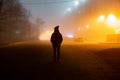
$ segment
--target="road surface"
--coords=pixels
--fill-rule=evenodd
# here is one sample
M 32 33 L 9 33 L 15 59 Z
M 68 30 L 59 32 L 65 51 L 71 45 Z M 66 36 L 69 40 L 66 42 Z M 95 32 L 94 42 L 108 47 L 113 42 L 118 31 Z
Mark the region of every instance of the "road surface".
M 120 48 L 119 44 L 115 44 L 95 43 L 74 43 L 70 42 L 70 43 L 63 42 L 61 49 L 61 58 L 60 62 L 56 63 L 53 63 L 52 58 L 52 48 L 50 43 L 48 42 L 18 42 L 14 43 L 10 43 L 6 45 L 2 46 L 0 46 L 0 59 L 1 67 L 0 65 L 1 72 L 0 72 L 3 79 L 22 80 L 120 80 L 120 69 L 119 71 L 120 65 L 120 58 L 119 60 L 120 54 Z

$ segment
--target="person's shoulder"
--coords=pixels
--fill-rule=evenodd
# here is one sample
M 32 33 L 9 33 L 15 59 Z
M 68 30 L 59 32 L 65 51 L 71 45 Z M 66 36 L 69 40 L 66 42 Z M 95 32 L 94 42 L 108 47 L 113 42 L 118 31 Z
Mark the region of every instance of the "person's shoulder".
M 62 35 L 60 32 L 58 33 L 61 35 Z
M 52 35 L 56 34 L 54 33 L 53 31 Z

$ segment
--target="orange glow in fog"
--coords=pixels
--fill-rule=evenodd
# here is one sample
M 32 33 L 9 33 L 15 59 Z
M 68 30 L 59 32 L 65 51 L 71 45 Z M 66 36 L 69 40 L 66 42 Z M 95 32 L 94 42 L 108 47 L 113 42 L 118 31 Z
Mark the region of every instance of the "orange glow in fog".
M 50 30 L 44 32 L 39 36 L 39 40 L 50 40 L 51 34 L 52 36 L 52 31 L 48 31 Z

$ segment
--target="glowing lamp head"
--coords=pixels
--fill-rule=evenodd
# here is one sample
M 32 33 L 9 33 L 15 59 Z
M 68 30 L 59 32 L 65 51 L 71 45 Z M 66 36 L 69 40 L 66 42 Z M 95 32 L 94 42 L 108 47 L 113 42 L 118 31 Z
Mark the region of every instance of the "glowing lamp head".
M 103 16 L 102 14 L 98 19 L 99 22 L 103 22 L 105 18 L 104 14 Z
M 89 25 L 86 25 L 87 30 L 89 27 Z
M 115 27 L 117 21 L 116 17 L 112 14 L 110 14 L 107 19 L 107 23 L 109 27 L 110 26 Z
M 79 1 L 77 0 L 74 2 L 75 7 L 76 6 L 78 6 L 79 5 Z
M 71 39 L 75 37 L 74 36 L 73 34 L 68 34 L 67 37 Z

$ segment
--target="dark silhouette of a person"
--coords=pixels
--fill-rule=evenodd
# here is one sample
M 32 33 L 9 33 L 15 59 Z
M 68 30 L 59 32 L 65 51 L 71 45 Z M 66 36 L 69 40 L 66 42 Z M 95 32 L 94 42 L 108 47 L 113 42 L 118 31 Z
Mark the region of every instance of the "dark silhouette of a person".
M 63 40 L 62 34 L 59 32 L 59 26 L 56 26 L 54 29 L 54 31 L 51 36 L 51 41 L 53 48 L 53 61 L 56 62 L 58 61 L 59 63 L 60 57 L 60 50 L 61 44 Z

